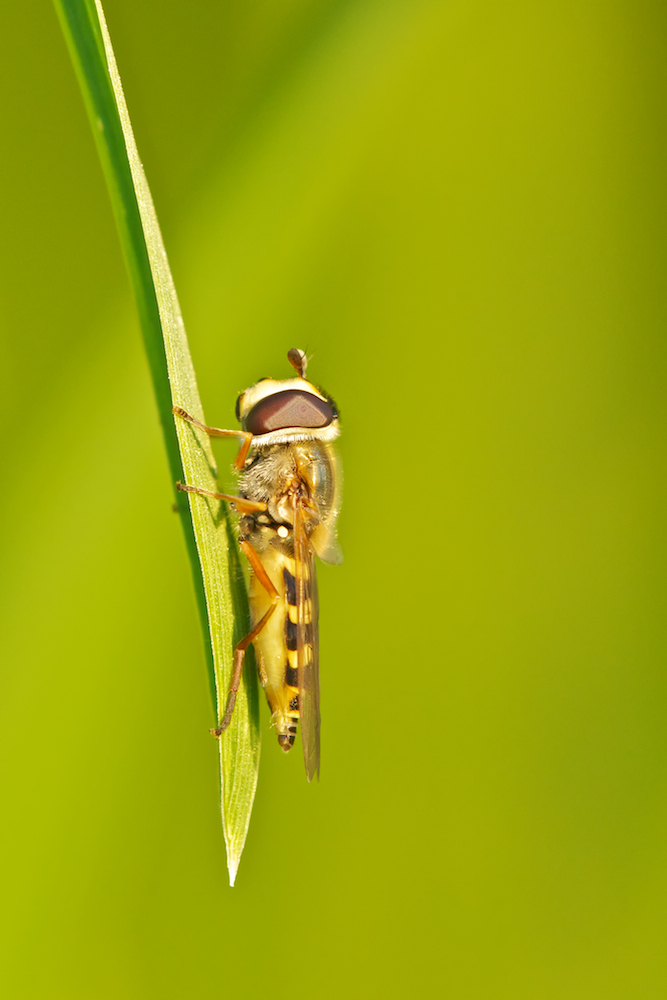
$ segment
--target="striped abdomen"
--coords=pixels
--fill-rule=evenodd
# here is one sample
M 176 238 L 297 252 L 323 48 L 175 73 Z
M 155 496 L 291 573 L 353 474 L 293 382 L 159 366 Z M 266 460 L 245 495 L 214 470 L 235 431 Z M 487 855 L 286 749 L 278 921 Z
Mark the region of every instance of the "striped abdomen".
M 260 634 L 254 640 L 260 678 L 271 710 L 280 745 L 287 752 L 295 742 L 300 715 L 299 695 L 300 683 L 300 664 L 312 662 L 313 629 L 312 622 L 312 605 L 309 586 L 303 587 L 301 619 L 300 623 L 294 558 L 271 547 L 262 552 L 262 563 L 279 594 L 279 599 L 275 611 Z M 258 621 L 268 608 L 270 600 L 262 584 L 253 576 L 250 583 L 251 620 Z

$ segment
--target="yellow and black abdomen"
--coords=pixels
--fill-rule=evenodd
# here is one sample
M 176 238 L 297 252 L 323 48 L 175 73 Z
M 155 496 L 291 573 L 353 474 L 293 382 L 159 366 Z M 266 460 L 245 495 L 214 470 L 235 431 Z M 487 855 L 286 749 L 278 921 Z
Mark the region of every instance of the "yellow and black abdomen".
M 276 608 L 264 628 L 254 641 L 260 679 L 265 692 L 280 743 L 284 750 L 289 750 L 295 742 L 299 717 L 298 693 L 299 689 L 296 646 L 296 595 L 294 559 L 272 546 L 268 546 L 261 554 L 262 564 L 279 595 Z M 263 585 L 253 573 L 250 580 L 249 595 L 252 622 L 256 622 L 265 614 L 272 601 Z

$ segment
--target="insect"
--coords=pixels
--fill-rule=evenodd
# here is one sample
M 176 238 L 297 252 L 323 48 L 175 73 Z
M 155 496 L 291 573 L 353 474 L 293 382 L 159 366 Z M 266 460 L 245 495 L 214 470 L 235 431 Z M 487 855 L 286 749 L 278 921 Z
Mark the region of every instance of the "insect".
M 337 406 L 331 398 L 306 379 L 307 358 L 302 350 L 290 349 L 288 359 L 298 376 L 283 380 L 264 378 L 238 396 L 236 411 L 242 430 L 225 430 L 204 425 L 178 406 L 172 412 L 214 437 L 236 437 L 242 439 L 234 467 L 240 473 L 238 496 L 213 492 L 188 484 L 178 484 L 179 490 L 225 500 L 233 504 L 240 516 L 239 544 L 250 565 L 249 597 L 252 627 L 235 649 L 234 669 L 225 714 L 214 734 L 219 736 L 231 722 L 246 649 L 253 642 L 261 683 L 265 692 L 280 745 L 285 752 L 293 747 L 300 722 L 305 767 L 308 782 L 320 771 L 320 715 L 317 587 L 314 556 L 332 564 L 343 561 L 335 533 L 340 501 L 340 469 L 332 442 L 340 435 Z

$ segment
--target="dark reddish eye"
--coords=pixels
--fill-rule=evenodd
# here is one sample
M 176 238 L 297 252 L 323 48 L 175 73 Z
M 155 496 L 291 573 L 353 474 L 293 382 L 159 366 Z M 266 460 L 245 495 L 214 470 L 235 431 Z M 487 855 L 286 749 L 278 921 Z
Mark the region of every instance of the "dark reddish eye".
M 310 393 L 292 389 L 275 393 L 259 401 L 249 413 L 246 419 L 246 429 L 255 436 L 290 427 L 321 428 L 331 423 L 335 415 L 329 403 Z

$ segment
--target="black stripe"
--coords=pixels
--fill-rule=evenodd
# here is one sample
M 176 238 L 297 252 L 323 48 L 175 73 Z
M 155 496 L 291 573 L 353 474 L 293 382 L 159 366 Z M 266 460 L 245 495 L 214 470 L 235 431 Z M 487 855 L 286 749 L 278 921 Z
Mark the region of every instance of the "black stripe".
M 296 593 L 296 582 L 295 578 L 287 568 L 283 568 L 283 575 L 286 591 L 286 595 L 287 603 L 292 606 L 296 606 L 297 602 Z
M 297 648 L 298 625 L 286 617 L 285 626 L 285 636 L 287 649 L 294 652 Z M 303 627 L 303 640 L 305 644 L 312 645 L 313 641 L 313 632 L 312 623 L 306 623 Z
M 287 686 L 298 688 L 298 670 L 291 667 L 287 662 L 285 669 L 285 682 Z
M 297 647 L 297 624 L 293 622 L 287 617 L 285 621 L 285 637 L 287 649 L 291 651 L 295 651 Z
M 289 705 L 289 709 L 293 711 L 298 711 L 299 707 L 299 699 L 297 694 L 290 702 Z

